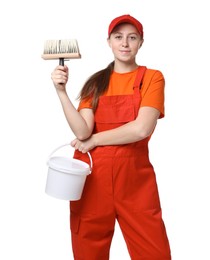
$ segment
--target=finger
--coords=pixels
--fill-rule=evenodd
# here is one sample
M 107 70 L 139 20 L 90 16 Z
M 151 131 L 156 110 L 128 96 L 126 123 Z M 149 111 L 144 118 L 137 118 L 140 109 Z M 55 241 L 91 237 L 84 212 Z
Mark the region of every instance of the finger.
M 70 144 L 72 144 L 70 145 L 74 147 L 76 143 L 77 139 L 73 139 L 75 140 L 72 140 Z
M 53 75 L 52 78 L 53 82 L 55 82 L 57 84 L 64 84 L 62 83 L 66 84 L 68 80 L 68 77 L 63 75 L 57 74 L 59 75 Z
M 87 148 L 83 148 L 81 152 L 83 153 L 87 153 L 88 151 L 88 149 Z
M 69 68 L 65 65 L 64 64 L 64 68 L 67 74 L 68 72 L 69 74 Z
M 66 66 L 62 67 L 64 66 L 58 66 L 53 70 L 52 75 L 60 74 L 67 75 L 68 75 L 69 71 L 68 72 L 68 67 Z
M 82 143 L 80 141 L 78 144 L 78 150 L 81 151 L 82 151 L 84 147 Z
M 65 78 L 67 79 L 68 77 L 68 73 L 61 71 L 56 71 L 52 73 L 51 76 L 52 79 Z
M 78 149 L 79 151 L 80 145 L 77 141 L 74 147 L 77 151 Z

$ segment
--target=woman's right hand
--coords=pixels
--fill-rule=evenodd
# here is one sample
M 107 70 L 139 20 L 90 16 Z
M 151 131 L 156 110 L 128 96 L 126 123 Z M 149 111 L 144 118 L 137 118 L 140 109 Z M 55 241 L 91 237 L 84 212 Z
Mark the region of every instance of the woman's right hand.
M 51 78 L 55 87 L 57 91 L 65 91 L 66 89 L 66 85 L 68 80 L 69 70 L 67 66 L 66 65 L 62 66 L 58 65 L 53 71 L 51 74 Z

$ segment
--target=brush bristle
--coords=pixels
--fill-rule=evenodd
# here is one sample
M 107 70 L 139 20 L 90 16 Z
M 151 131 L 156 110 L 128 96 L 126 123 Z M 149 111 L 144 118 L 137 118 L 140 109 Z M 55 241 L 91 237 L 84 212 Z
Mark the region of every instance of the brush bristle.
M 44 48 L 44 52 L 42 56 L 43 59 L 48 59 L 69 58 L 80 58 L 81 56 L 79 50 L 78 44 L 76 39 L 66 39 L 62 40 L 49 40 L 45 41 Z

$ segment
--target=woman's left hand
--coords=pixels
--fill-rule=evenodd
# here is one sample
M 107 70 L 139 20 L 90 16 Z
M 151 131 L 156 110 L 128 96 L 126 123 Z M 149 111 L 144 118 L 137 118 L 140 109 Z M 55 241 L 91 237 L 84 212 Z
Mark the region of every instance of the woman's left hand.
M 74 139 L 71 143 L 71 146 L 83 153 L 86 153 L 96 147 L 96 143 L 95 145 L 93 134 L 91 137 L 86 140 L 80 141 L 82 140 L 76 139 L 78 138 Z

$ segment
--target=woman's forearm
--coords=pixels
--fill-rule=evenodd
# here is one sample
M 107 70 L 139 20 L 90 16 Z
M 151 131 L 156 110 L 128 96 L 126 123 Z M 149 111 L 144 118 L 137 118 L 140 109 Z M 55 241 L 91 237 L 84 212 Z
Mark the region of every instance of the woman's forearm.
M 140 109 L 139 114 L 136 120 L 132 121 L 114 129 L 98 133 L 93 136 L 94 141 L 96 144 L 96 146 L 115 145 L 121 145 L 136 142 L 144 139 L 152 134 L 157 123 L 157 120 L 159 116 L 159 111 L 153 108 L 148 107 L 144 107 Z
M 159 118 L 160 112 L 156 109 L 149 107 L 144 107 L 139 110 L 138 116 L 135 120 L 113 129 L 97 133 L 92 135 L 87 139 L 82 141 L 77 138 L 70 143 L 76 149 L 84 153 L 89 151 L 98 146 L 117 145 L 122 145 L 139 141 L 144 139 L 152 134 L 157 123 L 157 119 Z
M 126 124 L 126 125 L 110 130 L 101 132 L 93 135 L 93 138 L 96 144 L 96 146 L 117 145 L 121 145 L 135 142 L 139 141 L 147 137 L 148 135 L 142 131 L 140 130 L 142 129 L 137 128 L 136 125 L 135 121 L 131 122 Z

